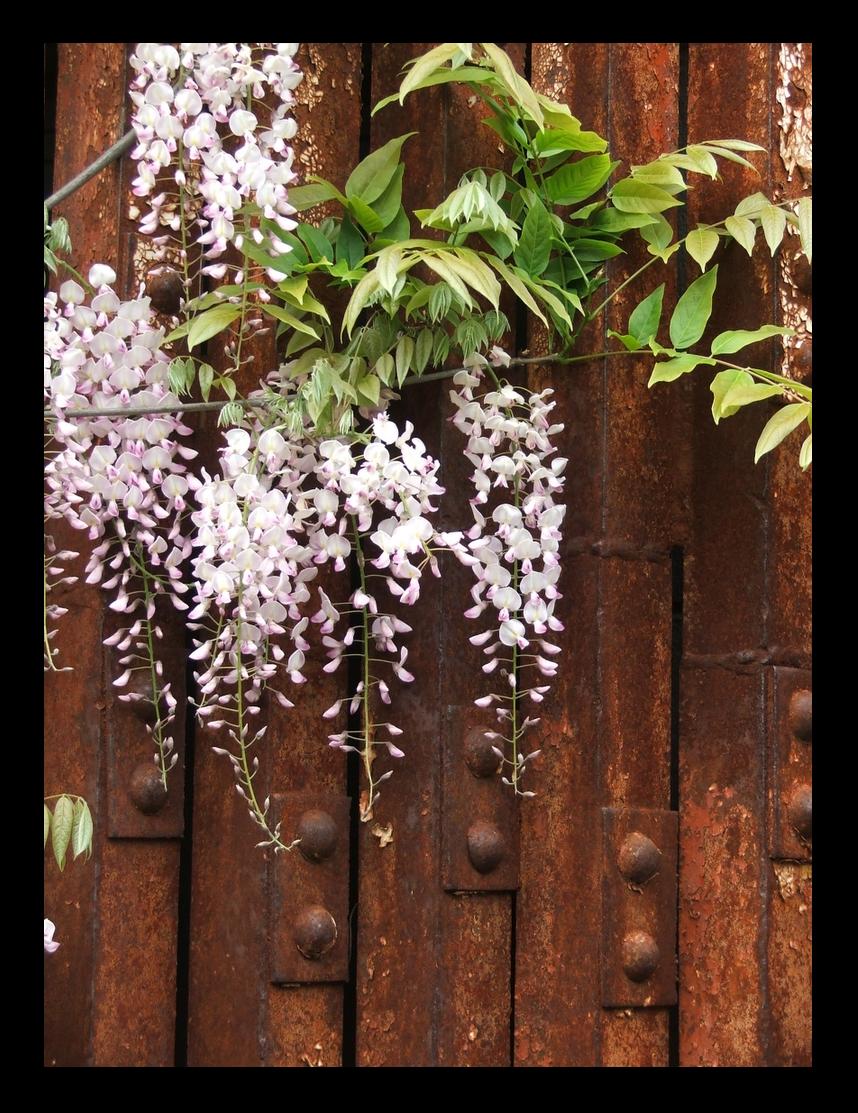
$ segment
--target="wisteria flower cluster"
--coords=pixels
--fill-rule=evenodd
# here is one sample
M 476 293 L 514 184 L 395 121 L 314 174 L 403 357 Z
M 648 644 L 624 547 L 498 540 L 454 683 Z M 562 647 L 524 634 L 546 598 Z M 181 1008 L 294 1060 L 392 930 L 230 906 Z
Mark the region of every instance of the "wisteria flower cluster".
M 197 454 L 182 441 L 192 432 L 175 414 L 158 413 L 147 416 L 86 416 L 86 410 L 163 408 L 180 402 L 169 390 L 169 359 L 162 349 L 164 330 L 155 325 L 147 297 L 122 301 L 111 288 L 116 276 L 110 267 L 98 263 L 89 271 L 89 283 L 98 291 L 89 302 L 80 283 L 69 279 L 45 303 L 45 393 L 56 416 L 51 435 L 56 447 L 46 466 L 46 516 L 65 519 L 95 543 L 86 568 L 87 582 L 115 592 L 110 608 L 121 615 L 141 614 L 106 640 L 124 654 L 119 663 L 126 669 L 114 682 L 124 701 L 149 701 L 155 710 L 153 730 L 162 778 L 176 759 L 173 740 L 166 732 L 173 719 L 176 702 L 152 647 L 164 635 L 155 620 L 155 596 L 166 593 L 178 610 L 186 610 L 181 564 L 190 553 L 190 544 L 182 529 L 188 485 L 186 462 Z M 75 555 L 67 550 L 56 557 L 66 560 Z
M 231 242 L 240 247 L 245 235 L 277 257 L 290 250 L 277 233 L 295 228 L 286 188 L 294 180 L 293 153 L 288 144 L 296 132 L 296 123 L 289 113 L 294 101 L 293 91 L 304 76 L 293 61 L 298 43 L 180 43 L 178 49 L 169 44 L 139 43 L 130 61 L 137 75 L 130 93 L 135 106 L 132 122 L 138 142 L 131 156 L 137 160 L 138 175 L 133 184 L 134 195 L 149 200 L 139 228 L 145 235 L 178 238 L 185 262 L 194 224 L 198 233 L 193 237 L 210 261 L 220 257 Z M 220 278 L 226 273 L 226 264 L 213 264 L 204 271 Z M 256 207 L 253 217 L 241 211 L 249 203 Z M 277 100 L 273 109 L 264 98 Z
M 453 378 L 457 389 L 449 393 L 457 411 L 451 420 L 468 439 L 465 455 L 474 466 L 472 478 L 476 493 L 471 500 L 474 524 L 467 534 L 470 561 L 476 582 L 472 590 L 473 606 L 464 613 L 471 620 L 489 612 L 490 628 L 469 638 L 489 658 L 482 671 L 499 679 L 498 689 L 474 701 L 479 707 L 494 707 L 500 730 L 486 733 L 499 744 L 494 749 L 510 775 L 502 777 L 520 796 L 534 795 L 519 787 L 527 765 L 540 751 L 522 752 L 522 736 L 540 720 L 521 713 L 521 699 L 541 704 L 550 685 L 539 680 L 551 680 L 557 672 L 560 647 L 546 637 L 564 629 L 555 612 L 560 572 L 559 547 L 565 508 L 561 501 L 567 460 L 556 456 L 551 440 L 564 426 L 550 423 L 552 389 L 534 393 L 499 381 L 491 370 L 494 389 L 484 390 L 488 360 L 478 356 Z M 495 348 L 493 363 L 508 363 L 510 358 Z

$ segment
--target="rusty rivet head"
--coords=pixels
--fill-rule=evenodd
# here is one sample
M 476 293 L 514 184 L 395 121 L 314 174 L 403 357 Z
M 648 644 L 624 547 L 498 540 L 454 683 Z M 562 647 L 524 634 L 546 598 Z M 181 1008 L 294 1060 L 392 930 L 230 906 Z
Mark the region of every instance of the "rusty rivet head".
M 337 940 L 337 927 L 334 918 L 322 905 L 305 906 L 295 919 L 293 927 L 293 937 L 299 951 L 308 959 L 318 960 L 332 949 Z
M 625 974 L 631 981 L 642 982 L 649 978 L 655 971 L 660 961 L 660 953 L 656 942 L 651 935 L 643 931 L 632 931 L 625 935 L 622 945 L 622 961 Z
M 150 297 L 152 308 L 158 312 L 166 315 L 175 316 L 179 314 L 181 309 L 181 302 L 184 291 L 182 279 L 178 271 L 171 267 L 162 265 L 153 268 L 147 272 L 145 283 L 146 294 Z
M 482 728 L 473 728 L 466 736 L 464 742 L 465 763 L 474 776 L 482 778 L 494 775 L 498 770 L 501 759 L 493 750 L 493 743 Z
M 618 856 L 618 864 L 621 874 L 627 881 L 640 885 L 651 879 L 659 870 L 661 862 L 661 852 L 651 839 L 637 831 L 627 836 L 621 845 Z
M 808 841 L 812 840 L 812 790 L 810 785 L 804 783 L 797 786 L 790 797 L 787 809 L 788 817 L 793 828 L 803 840 Z
M 492 823 L 480 820 L 472 824 L 467 833 L 467 843 L 468 855 L 472 865 L 479 873 L 488 873 L 494 870 L 504 858 L 506 851 L 506 843 L 504 837 L 498 828 Z
M 299 849 L 306 859 L 313 862 L 319 862 L 329 857 L 335 850 L 338 840 L 337 824 L 331 815 L 320 809 L 309 809 L 302 814 L 297 825 L 297 834 L 300 840 Z
M 788 716 L 789 726 L 795 736 L 799 739 L 806 742 L 812 741 L 812 691 L 802 689 L 794 692 L 790 698 Z
M 160 811 L 166 802 L 168 793 L 167 789 L 164 785 L 159 768 L 151 762 L 138 764 L 131 775 L 128 788 L 131 799 L 136 808 L 145 815 L 153 815 Z

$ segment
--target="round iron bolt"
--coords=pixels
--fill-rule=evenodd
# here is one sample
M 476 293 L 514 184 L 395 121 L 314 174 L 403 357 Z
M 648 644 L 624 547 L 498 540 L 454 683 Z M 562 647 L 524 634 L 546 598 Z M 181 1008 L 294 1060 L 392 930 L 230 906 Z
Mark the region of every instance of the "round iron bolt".
M 337 939 L 337 927 L 334 918 L 324 906 L 314 905 L 303 908 L 295 919 L 293 927 L 293 938 L 300 953 L 310 960 L 318 960 L 332 949 Z
M 794 692 L 790 698 L 788 716 L 789 726 L 795 736 L 802 741 L 812 742 L 812 691 L 802 689 Z
M 465 762 L 469 770 L 475 777 L 482 778 L 488 777 L 497 773 L 501 759 L 493 750 L 493 743 L 481 728 L 475 728 L 466 735 L 464 742 Z
M 621 845 L 618 856 L 618 865 L 623 878 L 634 884 L 641 885 L 648 881 L 658 872 L 661 862 L 661 852 L 651 839 L 637 831 L 627 836 Z
M 477 871 L 483 874 L 493 872 L 504 858 L 506 851 L 506 843 L 504 837 L 498 828 L 492 823 L 480 820 L 472 824 L 467 833 L 467 848 L 470 862 Z
M 807 841 L 812 840 L 812 790 L 809 784 L 800 784 L 791 794 L 787 808 L 788 817 L 792 826 L 802 840 Z
M 660 960 L 660 953 L 656 942 L 651 935 L 643 931 L 634 931 L 626 934 L 622 944 L 622 961 L 625 974 L 631 981 L 642 982 L 646 980 L 655 972 Z
M 319 862 L 331 856 L 335 849 L 338 841 L 338 833 L 335 821 L 331 815 L 320 809 L 309 809 L 301 815 L 297 828 L 297 834 L 300 840 L 299 849 L 304 858 L 312 862 Z
M 138 764 L 131 775 L 128 788 L 131 799 L 136 808 L 145 815 L 153 815 L 160 811 L 166 803 L 168 791 L 163 782 L 159 768 L 150 762 Z
M 166 266 L 159 266 L 152 269 L 147 273 L 145 283 L 146 294 L 151 298 L 151 307 L 158 312 L 166 315 L 175 316 L 180 313 L 183 293 L 183 285 L 180 273 L 173 268 Z

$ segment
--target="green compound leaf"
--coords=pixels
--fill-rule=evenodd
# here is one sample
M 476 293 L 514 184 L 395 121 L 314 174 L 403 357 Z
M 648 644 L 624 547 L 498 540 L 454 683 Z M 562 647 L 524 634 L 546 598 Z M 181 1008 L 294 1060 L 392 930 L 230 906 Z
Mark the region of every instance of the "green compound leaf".
M 704 332 L 712 310 L 712 300 L 717 281 L 718 266 L 717 265 L 694 281 L 678 301 L 671 318 L 669 329 L 671 342 L 676 349 L 685 349 L 698 341 Z

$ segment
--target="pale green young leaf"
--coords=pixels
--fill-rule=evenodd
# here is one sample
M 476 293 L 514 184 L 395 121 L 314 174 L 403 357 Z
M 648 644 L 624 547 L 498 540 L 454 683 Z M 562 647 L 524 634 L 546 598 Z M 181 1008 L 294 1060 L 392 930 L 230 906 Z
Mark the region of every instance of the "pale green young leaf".
M 495 70 L 515 101 L 538 126 L 540 131 L 545 131 L 545 121 L 541 106 L 533 89 L 517 72 L 509 56 L 494 43 L 481 43 Z
M 392 295 L 404 263 L 403 254 L 397 247 L 389 247 L 379 253 L 376 265 L 380 287 L 388 293 Z
M 607 335 L 611 337 L 615 338 L 621 342 L 627 351 L 635 351 L 642 350 L 642 346 L 636 336 L 629 334 L 623 334 L 619 333 L 614 330 L 609 329 Z
M 393 379 L 395 372 L 395 365 L 394 358 L 389 352 L 383 354 L 375 363 L 373 369 L 374 373 L 382 384 L 386 386 L 390 385 Z M 357 380 L 359 384 L 362 378 Z
M 411 92 L 421 87 L 421 83 L 431 74 L 453 58 L 459 51 L 459 45 L 455 43 L 442 43 L 437 47 L 420 56 L 412 62 L 408 63 L 409 69 L 407 75 L 400 86 L 398 98 L 401 105 L 404 101 L 405 97 Z
M 642 239 L 658 252 L 662 251 L 668 247 L 673 237 L 673 228 L 661 213 L 649 214 L 649 223 L 641 227 L 639 232 Z
M 64 870 L 67 851 L 71 837 L 74 819 L 74 806 L 72 800 L 66 796 L 60 796 L 55 805 L 52 823 L 52 846 L 55 859 L 60 870 Z
M 711 152 L 701 145 L 691 145 L 686 148 L 686 155 L 693 164 L 693 169 L 714 179 L 718 176 L 718 167 L 717 162 Z
M 213 307 L 192 320 L 188 330 L 188 346 L 191 350 L 224 330 L 241 315 L 241 308 L 233 304 L 228 303 Z
M 383 229 L 384 223 L 370 206 L 359 197 L 349 198 L 348 207 L 350 213 L 362 228 L 372 236 Z
M 630 316 L 628 324 L 628 332 L 639 340 L 638 348 L 646 345 L 657 333 L 661 317 L 665 286 L 664 282 L 638 304 Z
M 711 352 L 713 356 L 735 353 L 750 345 L 774 336 L 784 336 L 793 335 L 794 330 L 787 328 L 771 325 L 765 325 L 756 330 L 733 330 L 724 332 L 715 337 L 712 343 Z
M 782 208 L 769 204 L 760 214 L 761 224 L 768 247 L 769 246 L 771 257 L 774 255 L 782 240 L 786 226 L 786 216 Z
M 359 315 L 370 299 L 379 289 L 378 273 L 373 270 L 363 277 L 353 291 L 344 315 L 342 329 L 350 336 Z
M 570 331 L 573 327 L 571 319 L 565 305 L 539 279 L 533 279 L 523 271 L 519 270 L 519 276 L 528 288 L 566 324 Z
M 722 159 L 741 165 L 751 170 L 759 177 L 759 170 L 754 164 L 740 155 L 728 149 L 710 144 L 702 144 L 700 149 L 705 150 Z
M 716 265 L 693 282 L 678 301 L 671 318 L 669 329 L 671 342 L 676 349 L 686 349 L 698 341 L 704 332 L 712 310 L 712 300 L 717 281 L 718 266 Z
M 448 285 L 462 300 L 470 308 L 474 308 L 474 302 L 465 284 L 448 261 L 428 253 L 421 259 L 425 264 L 443 279 Z
M 688 235 L 685 241 L 686 248 L 689 254 L 700 266 L 701 271 L 705 271 L 706 266 L 717 248 L 719 241 L 719 237 L 717 233 L 707 228 L 698 227 Z
M 282 308 L 269 303 L 262 306 L 263 312 L 279 321 L 300 332 L 317 340 L 319 339 L 319 334 L 311 325 Z
M 754 218 L 759 218 L 761 214 L 771 203 L 765 195 L 759 192 L 757 192 L 741 200 L 737 205 L 735 211 L 735 217 Z
M 91 848 L 93 832 L 93 820 L 86 800 L 79 799 L 75 802 L 71 843 L 74 860 L 84 853 L 88 858 L 91 853 Z
M 611 197 L 614 207 L 624 212 L 643 213 L 658 213 L 673 207 L 681 206 L 681 202 L 659 187 L 645 182 L 628 178 L 616 183 L 611 192 Z
M 635 180 L 645 182 L 657 186 L 674 195 L 686 188 L 685 182 L 678 168 L 665 159 L 641 165 L 633 165 L 631 169 L 631 175 Z
M 603 186 L 617 164 L 611 161 L 610 156 L 603 154 L 596 154 L 565 165 L 558 170 L 546 180 L 545 187 L 548 195 L 556 205 L 570 205 L 586 199 Z
M 549 326 L 548 320 L 524 284 L 510 268 L 499 259 L 490 256 L 488 261 L 498 272 L 515 294 L 545 325 Z
M 799 199 L 798 210 L 798 224 L 801 244 L 809 263 L 812 262 L 812 198 L 806 196 Z
M 726 219 L 725 224 L 726 231 L 743 247 L 750 256 L 753 252 L 757 228 L 755 224 L 748 218 L 732 216 Z
M 648 383 L 648 388 L 660 382 L 672 382 L 702 364 L 714 364 L 713 360 L 689 353 L 685 353 L 666 361 L 656 362 Z
M 467 248 L 455 247 L 450 258 L 450 263 L 468 284 L 490 302 L 496 310 L 499 306 L 499 301 L 501 294 L 501 288 L 487 264 L 473 251 Z
M 737 408 L 783 394 L 783 388 L 776 385 L 768 385 L 755 382 L 751 384 L 738 384 L 732 387 L 725 395 L 722 404 L 724 408 Z
M 543 159 L 547 159 L 563 152 L 581 151 L 586 152 L 604 152 L 607 143 L 594 132 L 582 131 L 579 124 L 575 131 L 571 126 L 565 129 L 550 128 L 538 134 L 533 141 L 533 146 L 536 151 Z
M 494 83 L 498 80 L 493 73 L 482 67 L 465 65 L 452 68 L 445 68 L 433 73 L 414 84 L 410 86 L 406 93 L 451 82 L 474 83 Z M 402 99 L 403 94 L 397 92 L 379 101 L 372 110 L 372 116 L 389 104 Z M 290 188 L 290 197 L 293 192 Z
M 710 226 L 700 225 L 686 236 L 685 244 L 688 253 L 698 264 L 703 272 L 717 249 L 721 235 Z
M 44 806 L 44 847 L 46 847 L 51 825 L 51 813 L 46 803 Z
M 164 344 L 169 344 L 188 335 L 192 322 L 192 321 L 186 321 L 167 334 L 164 339 Z
M 210 365 L 205 363 L 200 366 L 198 375 L 201 394 L 204 401 L 208 401 L 212 384 L 214 379 L 214 368 Z
M 799 459 L 799 463 L 802 470 L 806 470 L 812 462 L 812 432 L 806 438 L 801 447 Z
M 542 204 L 537 201 L 532 205 L 522 226 L 519 242 L 514 254 L 515 262 L 533 276 L 539 276 L 548 265 L 551 251 L 552 224 L 548 213 Z
M 384 192 L 393 177 L 400 159 L 402 146 L 416 132 L 410 132 L 392 139 L 369 155 L 353 170 L 346 183 L 345 192 L 349 200 L 358 198 L 368 205 L 380 197 Z
M 739 410 L 738 406 L 724 407 L 724 400 L 728 393 L 737 386 L 753 385 L 754 381 L 753 377 L 746 371 L 735 369 L 723 370 L 715 375 L 710 385 L 710 389 L 713 395 L 712 414 L 715 424 L 719 424 L 720 420 L 733 415 Z
M 615 233 L 637 228 L 641 228 L 656 222 L 657 214 L 631 213 L 623 213 L 611 208 L 598 212 L 592 223 L 593 228 L 604 232 Z M 568 219 L 576 218 L 579 213 L 572 213 Z M 590 214 L 587 213 L 580 218 L 584 219 Z
M 236 390 L 236 385 L 233 379 L 229 376 L 220 376 L 216 381 L 216 385 L 224 392 L 231 401 L 235 400 Z
M 810 403 L 793 403 L 783 407 L 768 421 L 761 434 L 755 449 L 754 463 L 758 463 L 761 457 L 774 449 L 795 429 L 806 419 L 811 412 L 812 408 Z
M 278 284 L 276 289 L 279 293 L 293 297 L 300 306 L 306 293 L 308 285 L 308 278 L 305 274 L 285 279 Z
M 744 140 L 730 139 L 720 139 L 707 141 L 707 142 L 714 146 L 723 147 L 729 150 L 744 151 L 766 151 L 765 147 Z

